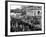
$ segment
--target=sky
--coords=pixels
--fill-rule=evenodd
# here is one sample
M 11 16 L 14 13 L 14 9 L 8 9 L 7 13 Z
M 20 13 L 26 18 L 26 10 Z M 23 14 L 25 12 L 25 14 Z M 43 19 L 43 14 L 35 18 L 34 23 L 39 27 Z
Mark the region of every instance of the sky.
M 16 5 L 12 5 L 11 8 L 12 9 L 16 9 L 17 8 L 21 9 L 21 6 Z

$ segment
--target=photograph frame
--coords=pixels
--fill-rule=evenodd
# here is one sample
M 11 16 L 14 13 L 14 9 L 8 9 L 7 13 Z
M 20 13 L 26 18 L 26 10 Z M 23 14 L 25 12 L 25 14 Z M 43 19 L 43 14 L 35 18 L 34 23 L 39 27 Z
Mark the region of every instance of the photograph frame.
M 30 35 L 38 35 L 45 34 L 45 3 L 39 2 L 32 2 L 20 1 L 5 1 L 5 36 L 19 36 Z M 24 3 L 28 3 L 39 4 L 44 4 L 44 33 L 40 33 L 34 34 L 27 34 L 15 35 L 8 35 L 8 2 L 17 2 Z

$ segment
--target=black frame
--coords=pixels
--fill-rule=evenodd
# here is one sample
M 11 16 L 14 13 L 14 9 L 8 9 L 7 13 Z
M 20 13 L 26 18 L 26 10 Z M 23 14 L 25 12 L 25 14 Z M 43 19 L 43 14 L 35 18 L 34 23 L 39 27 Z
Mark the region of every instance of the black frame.
M 45 3 L 39 2 L 33 2 L 21 1 L 5 1 L 5 36 L 20 36 L 31 35 L 36 35 L 45 34 Z M 39 4 L 44 4 L 44 33 L 40 33 L 34 34 L 27 34 L 15 35 L 8 35 L 8 9 L 7 5 L 8 7 L 8 2 L 17 2 L 24 3 L 28 3 Z

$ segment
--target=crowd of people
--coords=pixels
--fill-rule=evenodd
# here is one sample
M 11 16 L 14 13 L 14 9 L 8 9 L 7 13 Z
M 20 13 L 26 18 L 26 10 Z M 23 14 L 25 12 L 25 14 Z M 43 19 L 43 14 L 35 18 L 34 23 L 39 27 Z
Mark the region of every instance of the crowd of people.
M 10 20 L 11 29 L 10 27 L 11 31 L 11 32 L 15 32 L 26 31 L 37 31 L 42 29 L 39 27 L 41 23 L 40 24 L 41 20 L 41 16 L 38 16 L 38 19 L 37 16 L 28 16 L 26 15 L 26 11 L 25 10 L 21 10 L 19 11 L 15 10 L 14 14 L 19 13 L 22 15 L 17 14 L 19 15 L 14 16 L 12 14 L 11 18 L 11 22 Z M 13 12 L 11 9 L 11 14 Z M 37 28 L 36 25 L 39 25 Z M 16 17 L 18 16 L 18 18 Z M 18 10 L 19 10 L 19 9 L 18 8 Z M 20 17 L 20 18 L 19 19 L 19 17 Z

